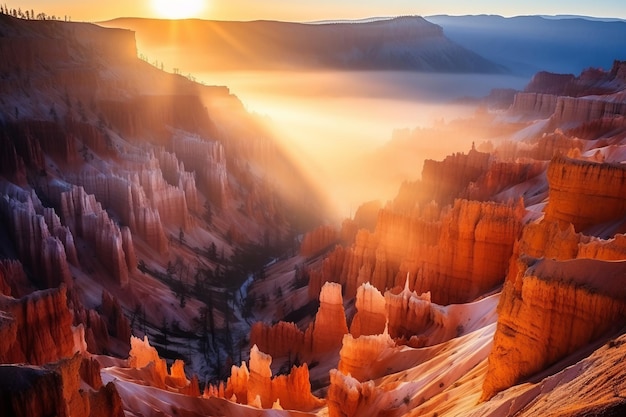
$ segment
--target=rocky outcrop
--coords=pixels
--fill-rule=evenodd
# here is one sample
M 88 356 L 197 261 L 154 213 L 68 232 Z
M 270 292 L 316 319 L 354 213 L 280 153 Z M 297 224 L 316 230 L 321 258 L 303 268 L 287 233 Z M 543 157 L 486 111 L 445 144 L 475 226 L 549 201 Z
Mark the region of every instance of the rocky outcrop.
M 152 170 L 141 170 L 138 174 L 139 180 L 133 182 L 139 182 L 147 197 L 158 212 L 161 220 L 164 224 L 178 225 L 180 228 L 187 229 L 190 221 L 189 217 L 187 204 L 184 190 L 175 186 L 168 184 L 164 179 L 160 169 L 154 169 Z
M 425 160 L 422 171 L 421 181 L 411 185 L 404 183 L 394 202 L 396 210 L 405 207 L 411 209 L 417 204 L 422 205 L 434 200 L 442 206 L 453 202 L 458 197 L 460 192 L 472 182 L 476 181 L 488 168 L 491 156 L 487 153 L 480 152 L 473 148 L 466 154 L 458 153 L 447 156 L 443 161 Z
M 0 293 L 7 296 L 20 297 L 29 292 L 30 286 L 22 265 L 18 260 L 2 259 L 0 262 Z
M 124 314 L 122 308 L 117 300 L 107 292 L 103 291 L 102 295 L 101 314 L 102 318 L 107 320 L 107 328 L 110 335 L 116 338 L 130 348 L 127 341 L 131 340 L 131 330 L 129 320 Z
M 350 328 L 350 333 L 357 338 L 362 335 L 376 335 L 380 334 L 385 330 L 387 321 L 387 314 L 385 298 L 376 288 L 368 283 L 365 283 L 358 288 L 356 298 L 356 305 L 357 312 L 353 318 Z
M 73 259 L 76 260 L 76 251 L 71 233 L 62 227 L 58 218 L 52 209 L 44 209 L 34 193 L 30 194 L 17 187 L 9 187 L 3 198 L 0 198 L 0 214 L 6 219 L 15 242 L 18 254 L 23 264 L 31 267 L 35 275 L 46 288 L 56 287 L 61 283 L 71 286 L 72 281 L 67 260 L 66 249 Z
M 155 348 L 150 345 L 147 336 L 144 336 L 144 340 L 131 336 L 130 341 L 131 349 L 129 353 L 128 364 L 129 367 L 137 369 L 147 369 L 151 376 L 151 378 L 145 382 L 151 383 L 158 388 L 165 389 L 165 379 L 168 374 L 166 361 L 160 358 Z
M 383 390 L 375 386 L 373 381 L 362 382 L 333 368 L 330 372 L 330 385 L 328 391 L 328 409 L 330 417 L 347 417 L 366 416 L 373 415 L 375 408 L 371 407 L 379 402 L 382 398 L 384 394 Z
M 512 115 L 517 115 L 527 117 L 546 119 L 553 115 L 557 107 L 558 96 L 551 94 L 534 93 L 528 92 L 520 92 L 515 95 L 514 101 L 509 111 Z
M 93 390 L 85 391 L 81 385 L 80 369 L 84 360 L 77 354 L 75 357 L 40 367 L 19 365 L 0 365 L 0 411 L 3 415 L 19 417 L 43 417 L 52 415 L 66 417 L 98 417 L 102 416 L 119 417 L 124 416 L 121 399 L 112 383 L 105 387 L 99 386 Z
M 356 338 L 349 334 L 344 336 L 340 353 L 340 360 L 338 366 L 338 371 L 345 375 L 349 375 L 358 381 L 363 382 L 377 378 L 381 376 L 376 374 L 376 370 L 370 364 L 375 363 L 385 354 L 391 354 L 390 349 L 396 346 L 385 328 L 381 334 L 371 335 L 364 335 Z
M 295 324 L 291 323 L 280 322 L 272 326 L 268 326 L 263 323 L 259 322 L 252 327 L 250 335 L 250 344 L 259 346 L 260 350 L 267 352 L 274 357 L 285 356 L 313 356 L 332 351 L 338 351 L 341 346 L 342 338 L 348 331 L 342 296 L 342 286 L 335 283 L 326 283 L 322 288 L 319 295 L 320 306 L 314 320 L 305 331 L 301 331 Z
M 0 363 L 27 363 L 38 365 L 71 356 L 74 352 L 74 343 L 72 329 L 72 317 L 68 308 L 65 288 L 59 288 L 36 292 L 21 299 L 0 296 L 0 311 L 4 311 L 15 324 L 17 330 L 15 339 L 3 341 L 9 348 L 0 359 Z
M 485 201 L 494 199 L 498 193 L 508 188 L 518 184 L 523 183 L 540 175 L 545 171 L 547 164 L 541 161 L 529 160 L 518 160 L 512 161 L 495 161 L 490 164 L 488 169 L 477 181 L 470 184 L 461 196 L 470 200 Z
M 205 395 L 209 397 L 213 396 L 230 399 L 239 403 L 265 409 L 276 408 L 288 410 L 311 411 L 322 406 L 325 402 L 312 395 L 307 364 L 292 367 L 289 374 L 272 377 L 272 372 L 270 368 L 272 357 L 260 351 L 254 344 L 250 351 L 249 372 L 245 362 L 239 367 L 233 365 L 230 377 L 225 385 L 221 383 L 219 387 L 210 386 Z
M 183 162 L 180 162 L 175 154 L 168 152 L 161 148 L 156 153 L 162 172 L 163 178 L 171 185 L 176 186 L 184 192 L 186 203 L 188 208 L 197 212 L 201 211 L 198 192 L 196 185 L 196 177 L 194 172 L 187 172 Z
M 545 368 L 599 337 L 614 326 L 626 324 L 626 293 L 624 283 L 626 264 L 588 259 L 580 259 L 564 261 L 528 258 L 521 259 L 515 276 L 507 279 L 498 308 L 498 324 L 494 340 L 494 346 L 489 358 L 489 364 L 483 387 L 482 399 L 488 399 L 498 392 Z
M 582 139 L 594 140 L 594 139 L 608 136 L 612 136 L 613 133 L 623 131 L 626 129 L 626 117 L 619 115 L 615 115 L 608 117 L 604 117 L 586 122 L 567 130 L 568 134 L 578 137 Z M 596 144 L 601 146 L 601 141 Z
M 305 234 L 301 244 L 300 251 L 300 255 L 307 257 L 319 254 L 321 252 L 337 242 L 338 240 L 338 235 L 337 231 L 333 226 L 327 225 L 323 225 Z
M 312 346 L 314 352 L 323 352 L 332 350 L 340 347 L 344 335 L 348 333 L 346 318 L 343 306 L 342 291 L 341 285 L 334 283 L 326 283 L 321 290 L 319 299 L 320 305 L 313 324 L 312 335 Z
M 256 322 L 252 327 L 250 331 L 250 344 L 259 346 L 259 349 L 266 352 L 271 352 L 271 356 L 278 357 L 289 356 L 298 352 L 310 352 L 311 348 L 310 332 L 306 333 L 299 329 L 296 324 L 288 322 L 280 321 L 274 325 L 269 326 L 261 322 Z
M 623 116 L 626 114 L 626 101 L 620 95 L 611 100 L 611 96 L 605 97 L 597 97 L 583 97 L 579 98 L 569 97 L 559 97 L 551 119 L 551 124 L 556 127 L 566 125 L 572 125 L 577 126 L 584 123 L 599 119 Z
M 77 177 L 70 177 L 71 183 L 80 184 L 88 194 L 93 194 L 98 202 L 113 210 L 130 229 L 132 233 L 141 237 L 152 247 L 160 253 L 166 253 L 168 244 L 163 228 L 159 211 L 153 207 L 136 175 L 129 178 L 125 178 L 112 172 L 104 174 L 86 166 Z
M 545 211 L 546 220 L 557 221 L 563 224 L 572 223 L 577 231 L 584 230 L 590 226 L 618 219 L 626 215 L 626 169 L 622 165 L 576 160 L 563 157 L 556 157 L 551 161 L 548 171 L 549 193 L 549 201 Z
M 131 348 L 129 354 L 128 365 L 131 369 L 130 373 L 122 368 L 118 370 L 126 376 L 131 375 L 135 378 L 142 380 L 142 383 L 156 388 L 189 396 L 200 397 L 200 391 L 197 378 L 187 379 L 184 369 L 184 362 L 181 360 L 176 360 L 172 365 L 168 374 L 167 365 L 165 359 L 160 358 L 155 348 L 150 345 L 146 335 L 141 339 L 131 336 L 130 341 Z
M 228 178 L 224 148 L 219 142 L 204 140 L 197 136 L 179 135 L 175 135 L 172 141 L 173 149 L 180 161 L 184 162 L 186 168 L 195 172 L 200 185 L 215 204 L 221 205 L 226 197 L 228 185 Z
M 540 71 L 534 75 L 528 85 L 524 88 L 524 92 L 531 93 L 538 93 L 558 95 L 564 95 L 568 85 L 569 85 L 577 78 L 572 74 L 558 74 L 545 71 Z
M 85 239 L 93 245 L 96 254 L 104 267 L 108 269 L 118 284 L 123 287 L 128 285 L 130 276 L 136 268 L 136 264 L 131 264 L 132 259 L 127 259 L 126 250 L 134 258 L 134 249 L 128 228 L 124 226 L 125 234 L 121 231 L 119 226 L 110 219 L 107 213 L 93 195 L 88 195 L 82 187 L 73 186 L 70 191 L 61 194 L 61 210 L 64 222 L 74 234 Z
M 311 271 L 309 288 L 319 288 L 319 283 L 334 280 L 344 285 L 347 298 L 355 297 L 358 286 L 365 282 L 369 282 L 380 290 L 404 285 L 408 272 L 410 279 L 410 287 L 418 293 L 431 292 L 433 302 L 441 305 L 466 302 L 503 282 L 515 241 L 519 235 L 524 209 L 522 203 L 501 204 L 461 200 L 457 200 L 452 207 L 442 210 L 432 204 L 404 215 L 386 208 L 380 211 L 376 230 L 373 234 L 362 229 L 357 235 L 354 244 L 349 248 L 338 247 L 324 261 L 319 271 Z

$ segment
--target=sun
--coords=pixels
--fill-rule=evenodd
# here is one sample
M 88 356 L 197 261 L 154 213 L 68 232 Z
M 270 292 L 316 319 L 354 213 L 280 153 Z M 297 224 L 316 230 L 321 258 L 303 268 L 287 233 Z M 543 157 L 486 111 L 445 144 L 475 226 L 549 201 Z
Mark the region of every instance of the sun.
M 169 19 L 180 19 L 196 17 L 207 7 L 207 0 L 151 0 L 153 10 L 161 17 Z

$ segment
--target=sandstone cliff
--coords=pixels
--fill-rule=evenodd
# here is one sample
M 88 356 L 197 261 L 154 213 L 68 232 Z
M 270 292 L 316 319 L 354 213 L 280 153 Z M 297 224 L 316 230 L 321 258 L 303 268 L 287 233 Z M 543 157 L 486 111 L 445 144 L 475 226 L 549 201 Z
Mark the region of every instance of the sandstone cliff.
M 411 210 L 417 205 L 424 205 L 433 200 L 443 206 L 453 202 L 455 198 L 459 197 L 459 193 L 472 182 L 476 181 L 488 168 L 490 159 L 490 154 L 478 151 L 473 148 L 466 154 L 458 153 L 447 156 L 443 161 L 425 160 L 423 167 L 420 181 L 403 183 L 393 203 L 396 210 Z
M 130 236 L 130 231 L 126 232 L 126 239 L 119 226 L 114 223 L 96 200 L 94 195 L 87 195 L 82 187 L 74 187 L 69 191 L 61 194 L 61 210 L 64 222 L 74 234 L 87 240 L 93 245 L 96 255 L 113 276 L 118 284 L 123 287 L 128 285 L 130 276 L 135 269 L 135 265 L 130 264 L 126 252 L 128 251 L 129 257 L 134 256 L 134 250 Z
M 278 402 L 282 409 L 308 411 L 318 408 L 324 403 L 311 394 L 308 368 L 306 364 L 298 367 L 294 366 L 288 375 L 282 375 L 272 378 L 272 373 L 270 367 L 272 359 L 269 355 L 260 352 L 255 344 L 250 351 L 250 367 L 248 375 L 243 366 L 244 374 L 239 373 L 236 367 L 233 367 L 233 376 L 239 375 L 244 380 L 234 381 L 228 381 L 233 385 L 245 387 L 239 389 L 240 395 L 235 397 L 241 401 L 239 396 L 243 396 L 243 391 L 246 390 L 246 404 L 260 404 L 261 408 L 270 408 Z M 225 393 L 227 397 L 231 390 L 228 384 Z
M 550 189 L 548 205 L 545 210 L 545 216 L 547 220 L 555 220 L 563 224 L 572 223 L 577 231 L 584 230 L 590 226 L 622 218 L 626 213 L 626 201 L 624 197 L 626 190 L 626 169 L 617 164 L 604 164 L 561 157 L 556 157 L 551 161 L 548 171 L 548 180 Z
M 73 417 L 98 417 L 102 416 L 119 417 L 124 416 L 121 399 L 112 383 L 103 388 L 101 380 L 97 386 L 92 386 L 93 390 L 84 390 L 81 384 L 80 370 L 84 360 L 77 354 L 75 357 L 40 367 L 32 366 L 4 365 L 0 366 L 0 411 L 3 415 L 19 417 L 42 417 L 51 415 Z
M 314 320 L 305 331 L 301 331 L 294 323 L 279 322 L 271 327 L 258 321 L 251 329 L 250 338 L 250 344 L 259 346 L 259 349 L 274 357 L 285 356 L 305 358 L 314 357 L 329 352 L 340 350 L 343 337 L 348 331 L 342 296 L 342 288 L 340 284 L 326 282 L 319 293 L 320 306 Z
M 302 241 L 300 249 L 300 254 L 306 257 L 316 255 L 337 242 L 338 238 L 337 230 L 333 226 L 327 225 L 323 225 L 305 234 L 305 235 Z
M 494 346 L 489 358 L 489 367 L 483 386 L 483 399 L 488 399 L 498 392 L 545 368 L 597 338 L 613 327 L 626 322 L 626 295 L 623 278 L 624 264 L 588 259 L 561 261 L 528 258 L 520 261 L 517 274 L 506 281 L 498 309 L 498 326 L 494 339 Z
M 349 248 L 338 247 L 326 258 L 318 271 L 312 271 L 309 290 L 320 288 L 320 282 L 335 281 L 345 286 L 346 297 L 355 297 L 358 286 L 365 282 L 369 282 L 380 290 L 404 285 L 408 273 L 410 277 L 410 287 L 419 293 L 430 291 L 434 302 L 441 305 L 464 302 L 472 299 L 502 282 L 506 274 L 509 259 L 513 252 L 513 245 L 519 234 L 524 210 L 521 202 L 514 204 L 501 204 L 461 200 L 457 200 L 452 207 L 440 211 L 435 205 L 403 214 L 387 209 L 380 211 L 376 230 L 373 234 L 363 230 L 357 234 L 354 244 Z
M 0 296 L 0 311 L 4 311 L 8 318 L 13 321 L 16 328 L 15 338 L 11 340 L 4 340 L 3 344 L 9 347 L 0 359 L 0 363 L 28 363 L 36 365 L 40 365 L 66 357 L 71 356 L 75 351 L 72 329 L 72 317 L 68 308 L 65 288 L 59 288 L 36 292 L 19 300 L 4 296 Z

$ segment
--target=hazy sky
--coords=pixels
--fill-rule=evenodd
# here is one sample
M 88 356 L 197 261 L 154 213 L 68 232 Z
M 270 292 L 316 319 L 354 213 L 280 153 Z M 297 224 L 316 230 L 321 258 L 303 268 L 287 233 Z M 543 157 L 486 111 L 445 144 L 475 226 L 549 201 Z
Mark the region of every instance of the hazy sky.
M 305 21 L 346 18 L 358 18 L 378 16 L 449 14 L 498 14 L 506 16 L 537 14 L 574 14 L 592 16 L 626 18 L 626 0 L 597 0 L 593 1 L 559 0 L 526 0 L 522 1 L 484 0 L 317 0 L 120 0 L 110 0 L 103 2 L 80 0 L 43 0 L 3 1 L 10 8 L 34 9 L 35 13 L 44 12 L 49 15 L 70 16 L 72 20 L 98 21 L 122 16 L 163 17 L 164 12 L 159 15 L 155 10 L 155 3 L 170 3 L 161 6 L 161 10 L 171 10 L 170 17 L 178 17 L 181 7 L 198 8 L 204 9 L 192 16 L 205 19 L 234 20 L 246 20 L 263 19 Z

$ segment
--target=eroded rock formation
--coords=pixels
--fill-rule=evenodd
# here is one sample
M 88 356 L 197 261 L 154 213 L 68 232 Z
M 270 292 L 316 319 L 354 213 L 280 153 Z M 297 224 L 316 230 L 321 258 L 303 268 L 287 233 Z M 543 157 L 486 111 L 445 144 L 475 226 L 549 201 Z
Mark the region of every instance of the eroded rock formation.
M 306 257 L 315 255 L 326 249 L 337 242 L 338 238 L 337 230 L 333 226 L 327 225 L 323 225 L 305 234 L 300 247 L 300 254 Z
M 62 288 L 39 291 L 19 299 L 4 296 L 0 296 L 0 311 L 4 311 L 8 320 L 13 321 L 16 328 L 15 339 L 3 339 L 3 345 L 8 346 L 7 350 L 0 359 L 0 363 L 27 363 L 35 365 L 40 365 L 74 355 L 75 349 L 72 328 L 72 316 L 67 306 L 66 289 Z
M 505 204 L 457 200 L 452 207 L 440 211 L 436 206 L 430 206 L 405 214 L 387 209 L 380 211 L 376 232 L 372 233 L 362 230 L 357 234 L 354 244 L 349 248 L 338 247 L 324 261 L 319 271 L 312 271 L 309 289 L 319 288 L 319 282 L 334 280 L 345 285 L 347 297 L 353 297 L 359 285 L 367 281 L 380 290 L 404 285 L 408 273 L 410 277 L 410 287 L 419 293 L 430 291 L 434 302 L 441 305 L 465 302 L 492 288 L 504 280 L 514 243 L 519 234 L 524 210 L 521 202 Z
M 555 220 L 563 224 L 572 223 L 577 231 L 584 230 L 590 226 L 618 219 L 626 215 L 626 168 L 617 164 L 604 164 L 561 157 L 556 157 L 551 161 L 548 171 L 548 180 L 550 189 L 548 205 L 545 210 L 545 216 L 547 220 Z
M 93 244 L 96 254 L 102 263 L 110 272 L 120 286 L 124 287 L 128 285 L 130 276 L 137 265 L 133 265 L 134 250 L 129 229 L 123 226 L 124 234 L 120 229 L 109 217 L 107 213 L 96 200 L 95 196 L 86 194 L 83 188 L 74 186 L 70 191 L 61 194 L 61 210 L 65 223 L 72 232 Z M 129 255 L 127 260 L 127 250 Z
M 80 355 L 40 367 L 34 366 L 0 365 L 0 411 L 3 415 L 19 417 L 43 417 L 52 415 L 59 416 L 94 417 L 106 416 L 115 417 L 123 417 L 124 413 L 120 396 L 112 383 L 103 388 L 101 381 L 99 385 L 91 390 L 84 391 L 81 385 L 80 371 L 83 361 Z
M 340 284 L 327 282 L 322 288 L 319 295 L 320 306 L 314 320 L 305 331 L 301 331 L 294 323 L 279 322 L 271 327 L 259 322 L 251 328 L 250 343 L 258 346 L 263 351 L 267 352 L 274 357 L 291 355 L 300 357 L 321 354 L 326 352 L 339 350 L 343 337 L 348 331 L 342 296 L 342 288 Z
M 0 199 L 0 212 L 9 224 L 11 234 L 15 240 L 18 253 L 23 264 L 30 266 L 43 285 L 49 288 L 57 286 L 62 283 L 72 286 L 72 281 L 67 260 L 66 248 L 71 257 L 76 261 L 76 251 L 71 233 L 62 226 L 58 218 L 52 209 L 44 209 L 34 193 L 30 194 L 16 187 L 7 187 L 4 198 Z
M 482 399 L 488 399 L 498 392 L 545 368 L 599 337 L 614 326 L 626 322 L 626 293 L 624 283 L 625 264 L 588 259 L 580 259 L 564 261 L 528 258 L 519 261 L 518 273 L 506 281 L 498 309 L 498 325 L 494 340 L 494 346 L 489 358 L 489 367 L 483 386 Z

